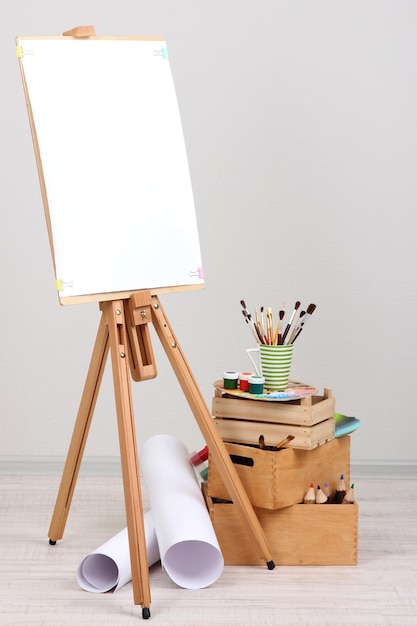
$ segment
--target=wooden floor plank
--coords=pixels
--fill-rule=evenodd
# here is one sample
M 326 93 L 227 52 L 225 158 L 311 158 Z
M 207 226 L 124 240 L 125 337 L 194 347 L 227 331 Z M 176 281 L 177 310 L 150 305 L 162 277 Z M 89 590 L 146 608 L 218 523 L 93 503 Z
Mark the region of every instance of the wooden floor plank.
M 176 587 L 159 565 L 152 567 L 150 577 L 152 596 L 151 623 L 166 626 L 266 626 L 390 626 L 415 626 L 417 619 L 417 480 L 364 479 L 354 482 L 359 508 L 359 540 L 358 565 L 347 567 L 276 567 L 272 572 L 263 567 L 226 567 L 220 579 L 208 589 L 186 590 Z M 0 507 L 0 622 L 1 626 L 129 625 L 142 621 L 140 607 L 133 605 L 131 583 L 114 594 L 92 594 L 82 591 L 76 582 L 76 570 L 83 557 L 125 527 L 123 491 L 121 477 L 85 476 L 79 477 L 64 537 L 56 546 L 49 546 L 47 533 L 59 481 L 57 475 L 0 475 Z

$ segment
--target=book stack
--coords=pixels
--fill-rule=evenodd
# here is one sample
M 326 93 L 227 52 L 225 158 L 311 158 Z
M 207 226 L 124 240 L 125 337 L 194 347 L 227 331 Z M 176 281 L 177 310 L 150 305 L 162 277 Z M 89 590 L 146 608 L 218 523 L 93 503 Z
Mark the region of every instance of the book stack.
M 234 397 L 223 391 L 217 383 L 213 401 L 213 415 L 218 429 L 263 529 L 276 565 L 354 565 L 357 561 L 358 504 L 304 504 L 303 499 L 310 484 L 328 488 L 331 493 L 335 493 L 342 473 L 347 484 L 350 480 L 350 439 L 349 435 L 334 438 L 334 418 L 335 401 L 330 389 L 325 389 L 323 395 L 316 395 L 288 402 L 266 402 Z M 241 523 L 238 512 L 230 498 L 218 468 L 209 454 L 208 480 L 202 489 L 226 564 L 233 565 L 261 565 L 263 561 Z M 281 440 L 288 441 L 285 447 L 278 447 Z

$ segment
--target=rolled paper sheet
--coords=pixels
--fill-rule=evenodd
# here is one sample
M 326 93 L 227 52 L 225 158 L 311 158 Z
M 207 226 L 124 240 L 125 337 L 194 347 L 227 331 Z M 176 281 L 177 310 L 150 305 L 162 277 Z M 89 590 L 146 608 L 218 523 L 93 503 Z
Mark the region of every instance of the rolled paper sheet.
M 202 493 L 193 468 L 189 460 L 189 454 L 185 445 L 173 435 L 157 435 L 144 442 L 140 456 L 143 479 L 146 486 L 161 558 L 162 565 L 172 581 L 183 588 L 196 589 L 207 587 L 216 581 L 223 571 L 224 561 Z
M 132 579 L 129 545 L 127 527 L 84 558 L 77 570 L 77 580 L 82 589 L 96 593 L 103 593 L 118 590 Z M 160 559 L 158 546 L 151 511 L 144 514 L 144 520 L 147 555 L 149 567 Z

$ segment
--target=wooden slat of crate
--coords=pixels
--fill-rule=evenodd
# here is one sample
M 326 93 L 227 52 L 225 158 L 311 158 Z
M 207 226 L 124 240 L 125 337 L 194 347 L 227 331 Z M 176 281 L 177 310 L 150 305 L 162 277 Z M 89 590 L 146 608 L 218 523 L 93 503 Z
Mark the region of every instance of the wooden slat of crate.
M 296 425 L 311 426 L 333 416 L 335 412 L 335 399 L 332 395 L 331 389 L 325 387 L 323 395 L 308 396 L 297 400 L 273 402 L 240 398 L 235 398 L 225 395 L 217 389 L 212 402 L 212 416 L 217 417 L 222 417 L 251 420 L 255 421 L 274 422 Z
M 268 509 L 279 509 L 302 502 L 310 482 L 322 486 L 327 482 L 331 491 L 335 491 L 341 474 L 343 473 L 347 485 L 350 479 L 350 436 L 345 436 L 326 443 L 313 450 L 298 450 L 289 448 L 274 452 L 232 443 L 225 443 L 226 448 L 234 463 L 235 468 L 253 506 Z M 212 458 L 209 454 L 208 493 L 212 498 L 231 499 Z
M 293 434 L 294 438 L 288 445 L 288 447 L 307 450 L 311 450 L 328 441 L 334 439 L 335 427 L 335 421 L 333 417 L 312 426 L 296 426 L 278 423 L 264 422 L 244 420 L 239 420 L 227 418 L 216 418 L 215 422 L 221 438 L 225 441 L 246 444 L 258 444 L 260 435 L 264 436 L 266 445 L 275 446 L 286 437 Z
M 358 529 L 358 507 L 355 503 L 350 505 L 309 505 L 299 504 L 275 511 L 255 508 L 255 512 L 259 519 L 276 565 L 357 565 Z M 234 504 L 214 503 L 205 490 L 204 494 L 210 515 L 226 565 L 265 565 L 264 561 L 257 548 L 245 531 Z

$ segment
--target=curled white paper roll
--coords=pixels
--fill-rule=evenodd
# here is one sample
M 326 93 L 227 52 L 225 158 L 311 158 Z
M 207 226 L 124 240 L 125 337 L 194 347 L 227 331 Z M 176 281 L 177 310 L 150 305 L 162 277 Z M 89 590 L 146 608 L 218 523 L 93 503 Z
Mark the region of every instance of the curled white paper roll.
M 189 454 L 184 444 L 173 435 L 157 435 L 144 442 L 140 456 L 141 471 L 146 486 L 162 564 L 169 577 L 179 586 L 190 589 L 204 588 L 215 582 L 223 571 L 224 561 L 203 496 L 194 471 L 189 461 Z
M 77 574 L 77 581 L 84 590 L 96 593 L 102 593 L 119 589 L 132 579 L 128 536 L 127 528 L 125 528 L 93 552 L 86 556 L 78 567 Z M 148 563 L 150 566 L 157 562 L 160 558 L 151 512 L 149 510 L 144 516 L 145 533 Z

